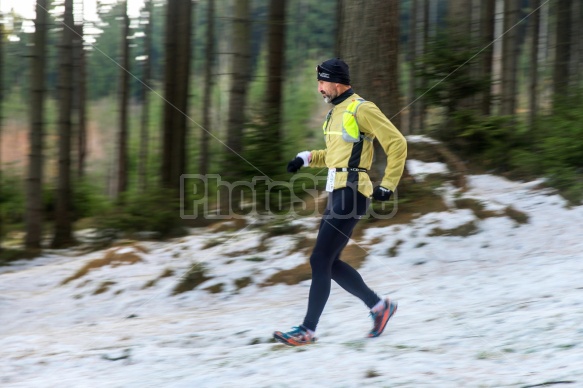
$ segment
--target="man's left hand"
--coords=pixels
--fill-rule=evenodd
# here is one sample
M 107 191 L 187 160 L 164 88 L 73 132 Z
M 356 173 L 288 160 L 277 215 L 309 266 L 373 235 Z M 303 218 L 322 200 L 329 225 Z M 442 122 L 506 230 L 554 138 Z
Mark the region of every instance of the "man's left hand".
M 380 201 L 387 201 L 391 198 L 393 191 L 382 186 L 378 186 L 374 188 L 372 196 L 375 200 Z

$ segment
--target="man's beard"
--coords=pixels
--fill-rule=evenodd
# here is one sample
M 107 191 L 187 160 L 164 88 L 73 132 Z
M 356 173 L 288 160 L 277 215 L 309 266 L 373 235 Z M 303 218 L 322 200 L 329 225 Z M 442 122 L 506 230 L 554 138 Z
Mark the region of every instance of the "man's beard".
M 325 103 L 330 104 L 334 98 L 338 97 L 337 96 L 331 95 L 323 94 L 323 98 L 325 102 Z

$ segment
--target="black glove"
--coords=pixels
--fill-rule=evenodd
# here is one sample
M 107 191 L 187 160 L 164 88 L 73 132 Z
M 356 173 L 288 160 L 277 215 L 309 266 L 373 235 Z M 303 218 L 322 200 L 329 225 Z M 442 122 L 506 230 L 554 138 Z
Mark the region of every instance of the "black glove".
M 304 160 L 300 157 L 296 157 L 296 158 L 289 162 L 287 166 L 287 171 L 291 173 L 294 173 L 298 171 L 304 164 Z
M 388 201 L 393 193 L 392 190 L 386 188 L 381 186 L 378 186 L 374 188 L 372 196 L 375 200 L 382 201 Z

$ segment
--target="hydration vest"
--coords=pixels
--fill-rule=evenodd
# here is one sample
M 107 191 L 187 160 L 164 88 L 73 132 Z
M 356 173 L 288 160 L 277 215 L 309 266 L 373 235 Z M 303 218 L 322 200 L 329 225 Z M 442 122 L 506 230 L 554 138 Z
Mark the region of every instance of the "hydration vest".
M 341 135 L 344 141 L 352 143 L 356 143 L 363 140 L 374 141 L 360 132 L 356 115 L 358 109 L 366 100 L 360 98 L 352 101 L 347 107 L 342 116 L 342 131 L 329 131 L 328 128 L 333 109 L 333 108 L 327 113 L 326 119 L 323 125 L 323 129 L 324 135 Z

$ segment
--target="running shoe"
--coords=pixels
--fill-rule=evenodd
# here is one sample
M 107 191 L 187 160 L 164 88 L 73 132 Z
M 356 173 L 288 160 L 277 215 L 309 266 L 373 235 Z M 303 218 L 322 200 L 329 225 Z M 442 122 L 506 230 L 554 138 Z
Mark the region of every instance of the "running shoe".
M 394 314 L 397 310 L 398 305 L 396 301 L 394 303 L 387 298 L 385 301 L 385 307 L 381 310 L 375 313 L 371 312 L 370 314 L 374 322 L 372 330 L 369 332 L 368 337 L 371 338 L 380 336 L 383 332 L 389 320 Z
M 309 334 L 309 332 L 300 326 L 294 327 L 290 331 L 286 332 L 277 331 L 273 333 L 274 338 L 278 341 L 286 345 L 291 346 L 301 346 L 311 344 L 315 342 L 316 338 Z

